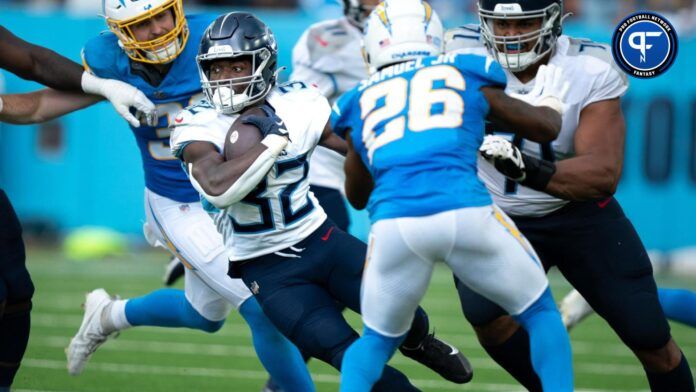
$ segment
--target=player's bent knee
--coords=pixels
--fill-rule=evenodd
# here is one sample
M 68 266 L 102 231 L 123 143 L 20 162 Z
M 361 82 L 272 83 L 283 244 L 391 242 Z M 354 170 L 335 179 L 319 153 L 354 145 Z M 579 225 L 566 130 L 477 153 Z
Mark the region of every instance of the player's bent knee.
M 195 325 L 197 329 L 210 333 L 213 333 L 221 329 L 225 322 L 226 317 L 229 311 L 225 313 L 210 311 L 207 306 L 201 314 L 187 301 L 186 304 L 186 314 L 192 325 Z M 215 317 L 222 315 L 221 317 Z
M 205 320 L 201 329 L 202 330 L 209 333 L 213 333 L 219 331 L 225 323 L 225 319 L 217 321 Z
M 308 317 L 300 322 L 295 328 L 292 341 L 304 352 L 314 357 L 324 361 L 339 369 L 345 352 L 352 343 L 359 338 L 358 333 L 353 330 L 346 324 L 342 320 L 338 320 L 334 317 L 323 317 L 320 313 L 326 313 L 320 311 Z
M 485 346 L 497 346 L 502 344 L 510 338 L 521 326 L 509 315 L 504 315 L 484 325 L 474 326 L 474 329 L 481 344 Z
M 636 352 L 641 351 L 656 351 L 662 349 L 670 342 L 671 338 L 668 324 L 665 322 L 663 323 L 633 323 L 624 327 L 617 331 L 620 337 L 630 349 Z

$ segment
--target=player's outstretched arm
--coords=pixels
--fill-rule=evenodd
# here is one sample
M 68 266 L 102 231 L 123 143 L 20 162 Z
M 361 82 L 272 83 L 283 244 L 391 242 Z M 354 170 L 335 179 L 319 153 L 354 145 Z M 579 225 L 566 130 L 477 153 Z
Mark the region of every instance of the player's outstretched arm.
M 77 92 L 82 91 L 86 93 L 100 95 L 109 100 L 120 115 L 134 127 L 140 126 L 140 122 L 128 111 L 132 107 L 138 111 L 144 113 L 146 118 L 155 119 L 155 106 L 144 94 L 134 87 L 119 81 L 99 78 L 86 71 L 78 64 L 46 48 L 31 44 L 15 36 L 0 25 L 0 68 L 6 69 L 25 79 L 36 81 L 57 90 Z
M 624 151 L 624 144 L 626 128 L 619 97 L 593 103 L 584 108 L 580 114 L 579 124 L 574 137 L 575 157 L 556 162 L 556 170 L 545 190 L 545 192 L 563 199 L 580 201 L 604 198 L 612 196 L 615 192 L 621 175 Z
M 354 150 L 350 134 L 350 132 L 346 132 L 346 140 L 348 148 L 344 165 L 345 175 L 346 173 L 345 186 L 346 196 L 351 205 L 358 210 L 364 209 L 366 206 L 374 186 L 374 182 L 371 174 L 363 162 L 358 153 Z
M 82 91 L 82 76 L 83 70 L 80 65 L 50 50 L 27 42 L 16 36 L 0 25 L 0 63 L 0 67 L 9 71 L 25 79 L 36 81 L 47 86 L 60 90 L 75 91 Z
M 505 129 L 514 129 L 516 133 L 526 139 L 537 142 L 549 142 L 555 140 L 561 130 L 562 120 L 561 116 L 558 111 L 546 106 L 534 106 L 506 94 L 502 88 L 488 86 L 480 88 L 489 103 L 489 110 L 488 119 Z
M 33 124 L 48 121 L 69 113 L 89 106 L 103 99 L 102 97 L 94 95 L 89 95 L 79 92 L 75 92 L 59 91 L 51 89 L 42 89 L 30 93 L 6 95 L 0 95 L 0 122 L 4 122 L 16 124 Z
M 226 162 L 223 157 L 212 143 L 199 141 L 188 144 L 183 151 L 183 160 L 187 166 L 191 182 L 198 191 L 202 195 L 217 208 L 225 208 L 241 200 L 258 185 L 274 164 L 275 160 L 288 143 L 287 135 L 280 135 L 276 133 L 266 133 L 262 140 L 254 145 L 237 157 Z

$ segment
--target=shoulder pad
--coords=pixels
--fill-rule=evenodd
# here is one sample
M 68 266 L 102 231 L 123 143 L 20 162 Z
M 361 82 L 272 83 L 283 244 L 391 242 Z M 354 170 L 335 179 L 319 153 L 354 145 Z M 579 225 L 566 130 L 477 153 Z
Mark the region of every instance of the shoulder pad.
M 468 24 L 447 30 L 444 37 L 445 41 L 445 52 L 467 48 L 483 47 L 480 36 L 480 29 L 479 25 L 473 24 Z
M 295 101 L 312 101 L 321 97 L 323 97 L 320 90 L 315 86 L 302 81 L 287 81 L 289 82 L 282 83 L 272 90 L 272 95 L 277 96 L 281 96 L 285 99 Z
M 592 41 L 588 39 L 567 37 L 568 41 L 568 49 L 565 55 L 572 56 L 586 55 L 594 57 L 606 63 L 613 64 L 614 62 L 610 45 Z
M 351 33 L 348 29 L 352 28 L 345 23 L 344 24 L 342 19 L 335 19 L 313 24 L 307 31 L 307 47 L 311 62 L 315 62 L 319 58 L 336 52 L 354 39 Z
M 608 66 L 606 70 L 611 67 L 617 72 L 624 83 L 627 84 L 628 80 L 626 74 L 619 69 L 613 58 L 611 47 L 607 44 L 592 41 L 588 39 L 580 38 L 574 38 L 565 36 L 561 36 L 559 39 L 567 38 L 568 42 L 568 47 L 566 53 L 567 56 L 588 56 Z M 588 67 L 592 69 L 592 71 L 597 72 L 602 71 L 602 65 L 594 65 L 588 64 Z
M 118 39 L 112 32 L 103 32 L 89 40 L 83 48 L 81 54 L 84 68 L 98 76 L 104 78 L 116 78 L 116 71 L 114 66 L 119 55 L 123 53 L 121 49 L 118 45 Z
M 195 126 L 204 125 L 215 119 L 218 115 L 214 108 L 207 100 L 204 99 L 180 111 L 175 117 L 173 126 L 175 127 Z

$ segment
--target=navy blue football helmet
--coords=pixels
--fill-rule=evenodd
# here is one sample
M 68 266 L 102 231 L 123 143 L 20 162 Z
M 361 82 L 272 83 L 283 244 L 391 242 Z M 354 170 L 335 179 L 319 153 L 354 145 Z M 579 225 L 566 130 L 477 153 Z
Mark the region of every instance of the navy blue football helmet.
M 375 7 L 362 4 L 361 0 L 343 0 L 343 4 L 344 14 L 347 18 L 350 23 L 362 30 L 367 16 L 368 11 L 372 11 Z
M 244 12 L 232 12 L 220 16 L 207 28 L 201 41 L 197 58 L 197 62 L 203 90 L 208 99 L 218 112 L 229 114 L 235 113 L 264 99 L 276 83 L 277 53 L 277 44 L 274 36 L 270 29 L 260 20 L 250 13 Z M 250 76 L 211 81 L 209 77 L 211 63 L 216 60 L 242 58 L 249 57 L 252 65 L 252 72 Z M 239 93 L 235 92 L 234 86 L 245 86 L 244 92 Z
M 563 10 L 563 0 L 478 0 L 478 6 L 482 37 L 490 52 L 502 66 L 513 72 L 522 71 L 538 61 L 553 49 L 558 37 L 562 34 Z M 532 19 L 541 18 L 541 25 L 539 29 L 524 34 L 512 36 L 496 35 L 494 31 L 494 24 L 496 20 L 511 20 Z M 531 42 L 531 50 L 523 52 L 519 50 Z

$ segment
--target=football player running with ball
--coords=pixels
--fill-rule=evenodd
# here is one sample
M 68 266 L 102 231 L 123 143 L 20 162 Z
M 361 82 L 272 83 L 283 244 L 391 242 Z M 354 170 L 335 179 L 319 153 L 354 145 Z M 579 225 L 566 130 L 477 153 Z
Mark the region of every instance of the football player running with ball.
M 561 66 L 570 85 L 563 115 L 563 127 L 558 137 L 550 143 L 537 143 L 519 135 L 511 135 L 515 128 L 495 125 L 490 128 L 494 135 L 486 137 L 481 147 L 480 176 L 485 182 L 496 204 L 509 215 L 537 252 L 545 269 L 555 266 L 609 324 L 641 362 L 653 391 L 694 391 L 693 379 L 686 359 L 670 334 L 670 329 L 659 302 L 650 262 L 638 235 L 613 196 L 621 174 L 625 133 L 625 125 L 619 101 L 628 88 L 626 76 L 616 68 L 607 45 L 562 35 L 563 5 L 561 0 L 478 0 L 480 26 L 466 26 L 448 32 L 447 50 L 493 56 L 502 64 L 509 81 L 506 91 L 526 100 L 542 81 L 534 78 L 538 69 L 549 64 Z M 464 314 L 474 327 L 480 342 L 492 358 L 532 392 L 542 390 L 537 371 L 528 360 L 530 347 L 528 333 L 501 308 L 455 278 Z
M 145 176 L 145 234 L 151 244 L 165 247 L 187 266 L 185 274 L 185 290 L 161 289 L 143 296 L 126 300 L 114 299 L 101 288 L 87 294 L 83 322 L 67 349 L 68 371 L 73 375 L 81 373 L 92 353 L 112 335 L 133 326 L 186 327 L 213 333 L 221 328 L 232 308 L 237 308 L 251 329 L 254 348 L 263 365 L 277 383 L 286 391 L 313 391 L 313 384 L 299 351 L 270 322 L 243 281 L 227 277 L 228 261 L 222 238 L 206 211 L 201 206 L 198 192 L 192 187 L 178 160 L 171 153 L 169 146 L 169 127 L 180 110 L 203 98 L 195 58 L 203 32 L 216 17 L 208 15 L 185 16 L 181 0 L 149 0 L 133 1 L 105 0 L 104 14 L 111 33 L 102 34 L 87 42 L 83 51 L 83 60 L 89 72 L 100 77 L 116 79 L 138 87 L 156 104 L 159 117 L 150 123 L 131 127 L 141 154 Z M 16 122 L 29 122 L 49 119 L 94 104 L 100 97 L 42 90 L 34 93 L 2 97 L 15 112 L 0 113 Z
M 183 159 L 192 183 L 206 201 L 223 236 L 230 260 L 230 275 L 242 278 L 274 324 L 304 352 L 340 369 L 345 349 L 359 337 L 342 316 L 339 304 L 359 313 L 361 280 L 367 245 L 340 229 L 330 220 L 309 189 L 308 172 L 312 152 L 318 144 L 345 154 L 346 144 L 330 130 L 327 123 L 332 109 L 318 90 L 298 81 L 276 86 L 277 47 L 274 36 L 265 24 L 249 13 L 234 12 L 218 18 L 205 33 L 197 60 L 206 101 L 190 107 L 178 116 L 171 140 L 172 152 Z M 472 374 L 465 358 L 456 350 L 428 334 L 428 319 L 423 309 L 414 309 L 413 322 L 404 344 L 418 348 L 412 357 L 454 382 L 468 382 Z M 387 367 L 374 390 L 391 391 L 409 391 L 416 390 L 401 372 Z

